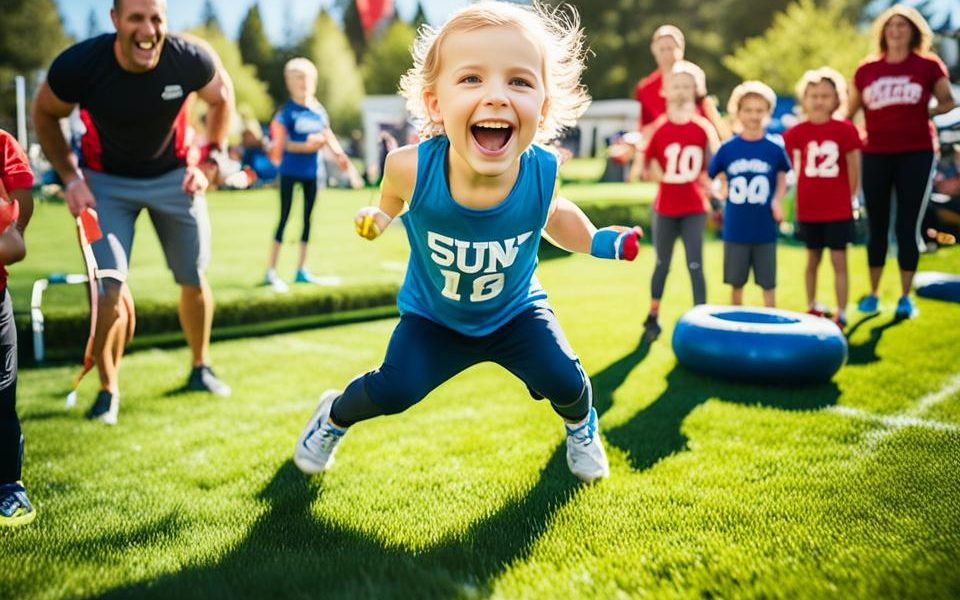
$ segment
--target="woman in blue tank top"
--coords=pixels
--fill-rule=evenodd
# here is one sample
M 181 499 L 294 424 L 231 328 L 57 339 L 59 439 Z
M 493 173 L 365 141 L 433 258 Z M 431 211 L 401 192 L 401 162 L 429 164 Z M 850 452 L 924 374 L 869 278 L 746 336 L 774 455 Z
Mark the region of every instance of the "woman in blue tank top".
M 583 65 L 582 35 L 575 12 L 570 20 L 549 9 L 502 3 L 482 3 L 461 9 L 436 33 L 423 32 L 414 47 L 414 65 L 400 81 L 412 113 L 423 120 L 423 143 L 398 149 L 387 157 L 379 208 L 360 209 L 356 218 L 357 232 L 372 241 L 406 208 L 402 218 L 411 247 L 408 271 L 398 298 L 401 317 L 380 368 L 355 378 L 343 391 L 327 390 L 297 443 L 293 460 L 303 472 L 318 473 L 330 466 L 333 452 L 349 426 L 362 420 L 407 409 L 455 374 L 479 362 L 498 362 L 522 380 L 536 398 L 547 397 L 554 411 L 565 420 L 568 465 L 575 476 L 587 482 L 609 475 L 589 380 L 550 308 L 534 272 L 542 231 L 563 248 L 604 258 L 633 260 L 638 250 L 639 228 L 614 227 L 597 230 L 578 207 L 556 194 L 558 161 L 552 152 L 533 142 L 550 140 L 584 111 L 590 100 L 579 80 Z

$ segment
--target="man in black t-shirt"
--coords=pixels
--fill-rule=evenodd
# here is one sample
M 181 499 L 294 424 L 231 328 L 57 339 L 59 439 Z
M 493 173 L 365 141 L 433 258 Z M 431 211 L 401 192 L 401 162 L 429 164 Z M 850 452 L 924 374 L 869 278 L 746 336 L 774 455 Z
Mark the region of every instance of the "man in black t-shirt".
M 33 119 L 42 149 L 64 182 L 69 210 L 76 217 L 87 207 L 96 208 L 105 238 L 93 244 L 100 274 L 99 316 L 94 345 L 102 389 L 88 415 L 115 424 L 119 399 L 118 370 L 124 348 L 132 336 L 134 319 L 132 299 L 125 283 L 136 218 L 144 207 L 149 213 L 176 281 L 181 286 L 180 321 L 193 356 L 193 367 L 186 387 L 228 396 L 231 389 L 214 375 L 209 365 L 209 344 L 213 310 L 212 296 L 204 274 L 209 255 L 210 235 L 204 195 L 208 180 L 197 165 L 198 148 L 191 148 L 191 131 L 187 125 L 187 99 L 194 92 L 209 105 L 206 121 L 207 138 L 220 146 L 225 139 L 233 104 L 233 87 L 215 52 L 203 41 L 167 34 L 165 0 L 114 0 L 111 17 L 117 33 L 98 36 L 69 47 L 55 59 L 34 100 Z M 58 123 L 78 106 L 85 129 L 78 157 L 71 150 Z

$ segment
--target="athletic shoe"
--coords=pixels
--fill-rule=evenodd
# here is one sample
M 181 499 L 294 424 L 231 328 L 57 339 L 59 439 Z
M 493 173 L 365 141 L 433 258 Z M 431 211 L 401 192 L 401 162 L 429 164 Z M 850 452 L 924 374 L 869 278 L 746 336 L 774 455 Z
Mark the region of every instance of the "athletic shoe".
M 877 296 L 873 295 L 866 295 L 858 302 L 858 311 L 865 313 L 875 313 L 879 312 L 879 301 Z
M 902 296 L 898 302 L 895 311 L 895 319 L 909 319 L 914 318 L 919 315 L 919 311 L 912 300 L 909 296 Z
M 317 407 L 297 441 L 294 454 L 294 462 L 301 471 L 307 474 L 316 474 L 325 471 L 332 465 L 336 448 L 346 431 L 331 424 L 329 420 L 330 411 L 334 402 L 341 394 L 341 390 L 329 389 L 322 393 Z
M 572 429 L 569 424 L 565 424 L 566 440 L 567 449 L 566 456 L 569 469 L 577 477 L 583 481 L 589 483 L 597 479 L 609 476 L 609 465 L 598 430 L 598 418 L 595 408 L 591 407 L 586 423 Z
M 193 368 L 190 374 L 185 388 L 190 391 L 205 391 L 216 395 L 225 397 L 230 396 L 232 391 L 230 387 L 216 376 L 210 367 L 206 365 L 200 365 Z
M 657 315 L 653 314 L 649 314 L 644 323 L 644 331 L 643 338 L 648 341 L 651 342 L 657 339 L 663 330 L 659 325 Z
M 845 330 L 848 324 L 845 317 L 846 316 L 836 315 L 833 320 L 838 327 L 841 331 Z
M 274 270 L 271 269 L 267 271 L 264 280 L 264 284 L 272 287 L 275 292 L 280 293 L 286 293 L 289 289 L 288 285 L 281 279 L 279 277 Z
M 108 425 L 117 425 L 119 406 L 119 394 L 114 394 L 106 390 L 102 390 L 98 393 L 94 402 L 87 412 L 86 417 L 91 420 L 98 419 Z
M 824 305 L 816 302 L 813 306 L 808 309 L 807 313 L 814 316 L 821 317 L 825 317 L 829 318 L 832 316 L 828 308 Z
M 302 269 L 297 271 L 294 281 L 294 283 L 308 283 L 318 285 L 333 286 L 340 285 L 341 281 L 341 278 L 337 276 L 315 276 L 305 269 Z
M 0 486 L 0 526 L 16 526 L 28 524 L 36 518 L 37 511 L 31 504 L 21 483 L 17 482 Z

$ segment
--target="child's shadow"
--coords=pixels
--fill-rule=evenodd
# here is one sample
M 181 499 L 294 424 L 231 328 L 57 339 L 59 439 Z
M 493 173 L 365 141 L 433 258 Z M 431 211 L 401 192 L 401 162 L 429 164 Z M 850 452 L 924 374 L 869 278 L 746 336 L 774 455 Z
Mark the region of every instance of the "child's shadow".
M 694 373 L 677 364 L 667 376 L 668 387 L 656 400 L 627 422 L 604 432 L 610 443 L 626 451 L 633 469 L 642 470 L 649 468 L 662 459 L 687 448 L 687 438 L 682 432 L 682 423 L 693 410 L 711 398 L 742 404 L 752 404 L 789 410 L 813 410 L 836 404 L 840 394 L 839 388 L 832 382 L 801 388 L 757 387 L 730 383 Z M 751 393 L 749 397 L 744 397 L 744 392 Z
M 864 365 L 879 361 L 879 358 L 876 352 L 877 347 L 883 335 L 886 330 L 899 324 L 906 319 L 894 317 L 887 322 L 881 325 L 877 325 L 870 330 L 869 339 L 858 344 L 850 344 L 848 352 L 848 364 L 853 365 Z M 875 313 L 864 317 L 855 323 L 846 334 L 849 340 L 855 332 L 867 322 L 879 317 L 879 313 Z

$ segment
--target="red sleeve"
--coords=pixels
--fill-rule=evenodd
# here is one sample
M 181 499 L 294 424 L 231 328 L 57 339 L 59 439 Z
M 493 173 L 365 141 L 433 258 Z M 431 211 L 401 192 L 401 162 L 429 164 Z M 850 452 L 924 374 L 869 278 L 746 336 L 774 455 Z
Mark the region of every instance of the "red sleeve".
M 650 141 L 647 146 L 645 156 L 646 164 L 650 164 L 651 160 L 656 160 L 662 169 L 663 168 L 661 146 L 663 126 L 656 129 L 651 137 Z
M 796 147 L 796 125 L 783 133 L 784 144 L 789 157 L 790 157 L 792 161 L 792 155 L 793 151 Z
M 638 101 L 638 102 L 642 102 L 641 97 L 641 91 L 643 84 L 643 80 L 639 80 L 635 86 L 633 95 L 634 99 Z
M 947 68 L 939 56 L 931 54 L 927 57 L 929 60 L 929 84 L 931 89 L 936 82 L 943 78 L 949 78 L 949 74 Z
M 16 140 L 6 132 L 0 131 L 0 179 L 7 190 L 12 191 L 16 189 L 32 189 L 34 179 L 28 158 Z
M 854 75 L 853 80 L 854 85 L 858 91 L 862 92 L 867 82 L 866 81 L 867 75 L 866 70 L 869 63 L 863 62 L 857 69 Z

